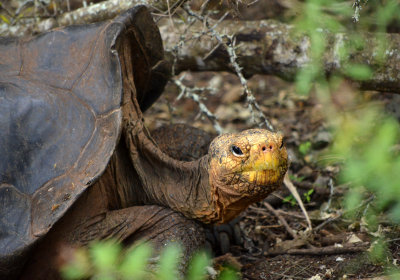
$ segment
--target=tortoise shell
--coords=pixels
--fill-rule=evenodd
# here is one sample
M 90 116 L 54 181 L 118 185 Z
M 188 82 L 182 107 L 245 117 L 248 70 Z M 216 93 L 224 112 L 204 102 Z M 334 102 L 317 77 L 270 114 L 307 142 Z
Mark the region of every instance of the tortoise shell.
M 129 42 L 137 97 L 142 109 L 146 109 L 160 95 L 168 76 L 165 65 L 159 69 L 163 58 L 163 49 L 160 34 L 145 6 L 138 6 L 108 22 L 61 28 L 30 38 L 0 38 L 0 244 L 0 276 L 10 274 L 9 270 L 17 261 L 23 261 L 32 245 L 44 236 L 84 191 L 101 175 L 114 151 L 122 129 L 123 79 L 121 69 L 119 49 L 115 46 L 121 38 Z

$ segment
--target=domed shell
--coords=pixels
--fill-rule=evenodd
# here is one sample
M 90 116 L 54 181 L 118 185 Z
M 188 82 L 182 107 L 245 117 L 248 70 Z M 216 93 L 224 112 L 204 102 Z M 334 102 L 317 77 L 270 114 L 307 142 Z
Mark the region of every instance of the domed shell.
M 0 38 L 0 241 L 0 277 L 3 272 L 10 275 L 10 265 L 24 259 L 28 250 L 39 238 L 44 236 L 54 224 L 67 210 L 87 187 L 101 175 L 113 153 L 121 132 L 123 83 L 118 52 L 116 46 L 119 38 L 129 31 L 134 38 L 137 45 L 131 51 L 140 52 L 139 60 L 141 69 L 137 89 L 143 108 L 158 97 L 165 82 L 151 82 L 158 73 L 152 75 L 151 69 L 163 56 L 162 42 L 159 32 L 146 8 L 140 5 L 109 22 L 61 28 L 28 39 Z

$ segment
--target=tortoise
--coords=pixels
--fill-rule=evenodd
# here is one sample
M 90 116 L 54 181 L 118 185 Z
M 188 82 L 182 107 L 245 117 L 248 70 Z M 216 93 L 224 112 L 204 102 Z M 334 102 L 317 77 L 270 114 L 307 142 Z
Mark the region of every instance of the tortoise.
M 159 97 L 170 75 L 170 65 L 164 60 L 161 36 L 147 9 L 143 6 L 138 6 L 108 22 L 60 28 L 29 38 L 0 38 L 0 45 L 0 181 L 0 279 L 55 279 L 59 277 L 57 270 L 57 258 L 63 246 L 84 246 L 93 240 L 113 238 L 128 245 L 136 240 L 145 239 L 160 247 L 173 240 L 182 241 L 188 255 L 204 243 L 204 232 L 198 221 L 205 223 L 224 223 L 231 220 L 250 204 L 264 198 L 281 185 L 287 169 L 287 153 L 280 134 L 260 129 L 252 129 L 236 134 L 224 134 L 215 138 L 209 146 L 207 154 L 189 161 L 176 159 L 161 150 L 144 125 L 143 112 Z M 176 143 L 177 151 L 182 152 L 198 149 L 190 133 L 182 131 L 163 135 L 171 143 Z M 157 138 L 162 143 L 163 136 Z

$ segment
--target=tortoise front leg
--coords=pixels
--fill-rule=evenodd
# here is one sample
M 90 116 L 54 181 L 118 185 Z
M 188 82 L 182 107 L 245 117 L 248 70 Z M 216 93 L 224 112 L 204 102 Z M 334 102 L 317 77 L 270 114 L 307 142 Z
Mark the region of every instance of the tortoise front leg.
M 172 244 L 179 246 L 184 250 L 180 264 L 180 270 L 183 272 L 187 266 L 193 254 L 203 246 L 205 242 L 205 233 L 203 227 L 198 223 L 193 220 L 188 219 L 181 214 L 164 207 L 152 205 L 147 206 L 136 206 L 108 212 L 104 220 L 93 224 L 89 222 L 87 226 L 82 228 L 79 235 L 79 242 L 86 243 L 94 239 L 107 239 L 111 238 L 120 242 L 126 245 L 130 245 L 137 241 L 145 241 L 150 243 L 155 250 L 157 256 L 167 245 Z
M 75 242 L 81 245 L 85 245 L 94 240 L 113 239 L 128 245 L 140 240 L 147 241 L 158 251 L 170 243 L 176 243 L 184 246 L 185 255 L 190 256 L 204 244 L 205 236 L 203 227 L 196 222 L 185 217 L 181 214 L 165 207 L 153 205 L 147 205 L 143 206 L 136 206 L 107 212 L 101 221 L 98 217 L 94 217 L 84 223 L 75 233 L 73 238 Z
M 193 253 L 203 245 L 205 238 L 204 229 L 194 221 L 186 218 L 181 214 L 161 206 L 150 205 L 146 206 L 137 206 L 106 212 L 80 221 L 76 224 L 62 222 L 54 227 L 49 234 L 40 244 L 28 261 L 23 271 L 20 279 L 25 280 L 36 280 L 61 279 L 59 272 L 60 266 L 64 261 L 66 248 L 71 247 L 79 247 L 87 245 L 91 242 L 96 240 L 113 239 L 123 243 L 129 245 L 136 241 L 141 240 L 149 242 L 154 246 L 156 255 L 168 244 L 173 243 L 178 243 L 184 246 L 182 265 L 185 267 Z

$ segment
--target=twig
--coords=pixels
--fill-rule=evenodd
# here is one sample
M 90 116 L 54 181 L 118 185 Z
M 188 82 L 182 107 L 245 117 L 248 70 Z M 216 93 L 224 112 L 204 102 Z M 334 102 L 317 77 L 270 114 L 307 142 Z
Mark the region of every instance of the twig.
M 171 11 L 170 7 L 169 0 L 166 0 L 168 10 L 167 8 L 167 10 L 170 22 L 170 24 L 174 32 L 176 32 L 174 27 L 174 23 L 173 23 Z
M 317 232 L 328 224 L 340 218 L 345 214 L 349 212 L 353 211 L 362 207 L 365 205 L 367 205 L 368 206 L 371 201 L 376 197 L 372 196 L 371 196 L 360 204 L 360 205 L 352 209 L 345 211 L 341 211 L 337 216 L 330 218 L 329 218 L 323 222 L 313 229 L 314 232 Z
M 354 22 L 358 22 L 360 17 L 360 12 L 362 9 L 362 5 L 361 0 L 355 0 L 353 4 L 353 8 L 355 9 L 354 11 L 354 15 L 352 17 L 354 21 Z M 365 4 L 368 0 L 364 0 Z
M 329 189 L 330 187 L 330 192 L 328 201 L 326 205 L 326 206 L 321 210 L 326 211 L 330 208 L 334 193 L 334 187 L 332 178 L 330 178 L 328 183 Z
M 285 219 L 281 216 L 279 212 L 274 209 L 269 203 L 265 202 L 264 203 L 264 204 L 268 210 L 274 214 L 285 228 L 286 228 L 287 232 L 295 239 L 297 238 L 297 234 L 296 233 L 288 224 Z
M 305 217 L 308 224 L 309 229 L 311 230 L 312 228 L 311 220 L 310 219 L 302 201 L 301 198 L 298 193 L 296 188 L 293 184 L 289 177 L 288 173 L 287 173 L 284 178 L 284 183 L 298 203 Z
M 5 26 L 8 28 L 1 28 L 0 31 L 1 36 L 19 36 L 29 34 L 33 32 L 40 33 L 56 27 L 70 25 L 96 22 L 110 19 L 135 6 L 141 4 L 145 4 L 159 10 L 164 10 L 164 1 L 152 0 L 107 0 L 89 6 L 85 6 L 75 10 L 61 14 L 54 18 L 49 18 L 38 22 L 34 21 L 27 23 L 10 26 Z M 171 5 L 169 12 L 173 14 L 174 10 L 188 0 L 180 0 Z M 27 0 L 28 2 L 33 0 Z
M 328 255 L 343 254 L 352 253 L 365 252 L 369 247 L 369 242 L 362 242 L 360 243 L 345 244 L 342 246 L 329 246 L 318 248 L 297 249 L 279 250 L 281 249 L 276 250 L 272 250 L 264 253 L 265 256 L 274 256 L 287 254 L 292 255 Z
M 247 81 L 242 72 L 242 69 L 237 62 L 237 56 L 235 50 L 235 38 L 232 36 L 222 35 L 215 30 L 215 26 L 211 26 L 209 21 L 206 16 L 200 15 L 191 10 L 188 5 L 184 5 L 183 8 L 187 13 L 188 15 L 196 18 L 203 23 L 215 39 L 224 47 L 227 52 L 229 56 L 230 63 L 239 79 L 242 86 L 246 95 L 246 101 L 247 99 L 249 109 L 252 115 L 252 119 L 255 123 L 256 118 L 255 115 L 257 111 L 258 117 L 262 119 L 262 122 L 269 130 L 274 131 L 273 127 L 262 111 L 259 105 L 251 91 L 248 86 Z
M 343 216 L 343 212 L 339 212 L 339 214 L 337 216 L 328 218 L 328 219 L 323 222 L 313 229 L 314 232 L 317 232 L 328 224 L 338 219 Z
M 306 219 L 304 215 L 301 214 L 301 211 L 300 213 L 296 212 L 290 212 L 282 210 L 278 209 L 280 210 L 275 210 L 280 214 L 281 214 L 293 217 L 299 219 Z
M 185 77 L 183 76 L 179 79 L 172 79 L 176 86 L 177 85 L 180 90 L 180 93 L 177 99 L 179 100 L 182 96 L 185 96 L 191 99 L 197 103 L 199 107 L 201 113 L 205 115 L 212 123 L 214 128 L 218 134 L 222 134 L 222 128 L 217 120 L 216 116 L 210 111 L 208 109 L 204 103 L 202 102 L 200 97 L 196 92 L 212 91 L 215 89 L 211 88 L 191 88 L 186 86 L 182 83 L 182 79 Z

